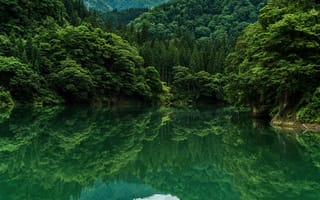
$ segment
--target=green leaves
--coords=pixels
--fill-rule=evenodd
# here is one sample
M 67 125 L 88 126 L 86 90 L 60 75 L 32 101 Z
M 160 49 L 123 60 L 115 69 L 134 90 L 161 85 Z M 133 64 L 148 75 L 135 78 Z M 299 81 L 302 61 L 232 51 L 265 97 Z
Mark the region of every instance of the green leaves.
M 297 117 L 300 121 L 310 123 L 320 123 L 320 111 L 319 113 L 320 107 L 320 87 L 318 87 L 314 93 L 310 96 L 306 99 L 307 104 L 301 108 L 300 109 L 297 114 Z
M 276 107 L 279 103 L 285 105 L 282 111 L 287 112 L 293 109 L 297 109 L 296 106 L 305 93 L 312 93 L 320 84 L 318 80 L 320 73 L 319 65 L 320 41 L 320 30 L 314 25 L 318 24 L 319 13 L 315 8 L 320 5 L 316 3 L 311 4 L 307 3 L 300 7 L 296 7 L 294 2 L 284 1 L 280 3 L 272 2 L 262 9 L 259 21 L 248 27 L 238 41 L 235 52 L 229 55 L 229 59 L 230 65 L 227 71 L 232 72 L 238 82 L 228 84 L 228 96 L 240 94 L 243 99 L 242 103 L 265 105 L 271 108 Z M 303 4 L 302 0 L 297 4 Z
M 10 38 L 5 34 L 0 34 L 0 56 L 15 56 L 15 58 L 0 57 L 0 85 L 10 91 L 13 98 L 23 103 L 55 104 L 63 102 L 70 103 L 94 103 L 112 99 L 116 101 L 118 96 L 134 96 L 149 102 L 156 99 L 151 99 L 162 93 L 162 85 L 158 76 L 154 76 L 153 72 L 149 70 L 151 77 L 146 77 L 146 70 L 143 66 L 144 62 L 137 49 L 117 35 L 103 31 L 90 25 L 80 25 L 76 27 L 69 25 L 60 26 L 60 19 L 64 12 L 61 1 L 56 0 L 51 2 L 44 1 L 37 4 L 27 1 L 20 5 L 22 10 L 28 13 L 28 9 L 34 9 L 35 13 L 26 18 L 26 24 L 15 24 L 28 32 L 32 27 L 37 26 L 32 34 L 18 35 L 10 34 Z M 75 11 L 73 7 L 76 2 L 71 5 L 65 2 L 70 12 Z M 43 15 L 44 19 L 38 19 L 39 14 Z M 79 10 L 86 9 L 79 4 Z M 27 4 L 31 7 L 26 8 Z
M 152 66 L 148 66 L 150 67 L 147 67 L 145 71 L 146 71 L 146 82 L 148 86 L 149 86 L 151 90 L 155 95 L 159 94 L 163 92 L 162 84 L 160 80 L 160 76 L 158 71 Z
M 28 102 L 32 102 L 37 95 L 40 91 L 41 87 L 40 82 L 42 78 L 27 65 L 22 63 L 16 59 L 12 57 L 0 57 L 0 85 L 10 91 L 14 99 L 21 101 Z
M 177 98 L 186 99 L 197 100 L 201 98 L 208 98 L 212 100 L 212 101 L 217 100 L 221 100 L 223 95 L 223 81 L 224 79 L 221 74 L 212 75 L 208 72 L 202 71 L 192 74 L 187 67 L 180 66 L 174 67 L 173 88 L 177 93 Z
M 90 102 L 90 95 L 94 90 L 94 85 L 93 78 L 90 74 L 89 71 L 81 68 L 74 60 L 68 59 L 64 61 L 61 61 L 60 66 L 61 70 L 57 74 L 53 74 L 53 83 L 56 87 L 57 91 L 62 95 L 67 102 L 71 102 L 82 103 Z
M 0 87 L 0 107 L 10 106 L 14 105 L 13 99 L 12 98 L 10 92 L 5 89 Z
M 196 38 L 207 37 L 211 38 L 213 42 L 222 30 L 222 34 L 226 34 L 230 36 L 238 35 L 240 32 L 247 24 L 242 24 L 242 22 L 251 22 L 256 19 L 259 7 L 257 2 L 255 4 L 247 0 L 239 2 L 235 1 L 222 1 L 214 0 L 216 1 L 207 0 L 201 1 L 180 0 L 176 1 L 173 1 L 157 7 L 149 12 L 142 15 L 132 23 L 139 32 L 142 31 L 145 23 L 149 24 L 148 29 L 149 33 L 156 36 L 165 36 L 170 38 L 180 36 L 179 33 L 191 32 L 195 34 Z M 258 1 L 258 2 L 264 4 L 263 0 Z
M 141 53 L 146 62 L 145 66 L 155 66 L 159 72 L 162 80 L 171 85 L 173 80 L 172 73 L 174 66 L 184 66 L 189 68 L 191 72 L 206 71 L 210 73 L 222 73 L 226 64 L 225 60 L 228 54 L 233 48 L 236 38 L 249 23 L 257 19 L 259 7 L 260 8 L 259 4 L 264 4 L 265 0 L 249 1 L 205 0 L 201 1 L 191 0 L 176 0 L 156 7 L 152 10 L 143 14 L 127 25 L 131 32 L 127 36 L 140 45 Z M 130 36 L 135 33 L 135 37 Z
M 51 51 L 46 58 L 50 59 L 51 63 L 55 63 L 50 72 L 58 75 L 52 75 L 63 79 L 52 79 L 51 82 L 66 99 L 77 101 L 88 102 L 94 99 L 98 99 L 106 95 L 109 97 L 120 95 L 137 95 L 144 96 L 148 99 L 151 96 L 150 93 L 157 93 L 160 91 L 151 91 L 144 74 L 145 70 L 143 67 L 144 60 L 139 56 L 137 49 L 133 47 L 127 42 L 115 34 L 105 33 L 100 29 L 95 29 L 83 25 L 78 27 L 68 26 L 64 28 L 60 28 L 48 38 L 45 34 L 45 40 L 52 41 L 51 45 L 54 49 L 49 48 L 49 52 Z M 71 84 L 80 82 L 83 81 L 83 85 Z M 158 82 L 160 82 L 159 76 L 153 79 L 158 78 Z M 74 77 L 68 77 L 73 73 Z M 91 100 L 87 97 L 92 96 Z M 42 36 L 39 36 L 40 41 Z

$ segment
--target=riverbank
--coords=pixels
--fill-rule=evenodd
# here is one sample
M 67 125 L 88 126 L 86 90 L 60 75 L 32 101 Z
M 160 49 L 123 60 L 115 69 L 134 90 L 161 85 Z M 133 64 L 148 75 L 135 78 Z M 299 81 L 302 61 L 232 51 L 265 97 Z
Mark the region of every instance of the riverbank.
M 274 128 L 288 131 L 301 131 L 306 132 L 304 131 L 315 132 L 320 132 L 320 124 L 310 123 L 303 123 L 298 121 L 282 120 L 272 120 L 270 124 L 271 124 Z

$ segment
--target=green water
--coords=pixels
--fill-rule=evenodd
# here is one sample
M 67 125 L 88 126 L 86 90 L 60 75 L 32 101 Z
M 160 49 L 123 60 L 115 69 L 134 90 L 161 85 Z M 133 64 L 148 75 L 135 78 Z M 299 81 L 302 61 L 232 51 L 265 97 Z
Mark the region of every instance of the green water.
M 235 113 L 226 108 L 207 107 L 196 109 L 177 109 L 91 108 L 80 107 L 74 108 L 19 108 L 12 110 L 2 110 L 0 117 L 0 200 L 130 200 L 149 197 L 155 194 L 172 195 L 165 200 L 204 200 L 219 199 L 223 200 L 280 199 L 300 199 L 305 200 L 320 199 L 320 134 L 306 132 L 301 134 L 276 131 L 265 124 L 252 121 L 248 114 Z M 151 199 L 164 200 L 164 197 Z

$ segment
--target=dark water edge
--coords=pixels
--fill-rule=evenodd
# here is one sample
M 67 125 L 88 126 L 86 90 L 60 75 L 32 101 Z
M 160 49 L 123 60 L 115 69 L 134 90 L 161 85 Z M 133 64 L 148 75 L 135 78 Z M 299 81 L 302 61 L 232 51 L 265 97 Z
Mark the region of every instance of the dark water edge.
M 198 108 L 156 108 L 120 107 L 110 108 L 81 106 L 83 107 L 19 107 L 7 112 L 2 111 L 0 117 L 0 200 L 100 200 L 104 199 L 121 200 L 129 200 L 148 197 L 156 194 L 171 195 L 172 199 L 190 200 L 219 199 L 320 199 L 320 134 L 315 132 L 291 133 L 275 130 L 264 121 L 253 121 L 250 113 L 238 113 L 227 107 L 202 106 Z

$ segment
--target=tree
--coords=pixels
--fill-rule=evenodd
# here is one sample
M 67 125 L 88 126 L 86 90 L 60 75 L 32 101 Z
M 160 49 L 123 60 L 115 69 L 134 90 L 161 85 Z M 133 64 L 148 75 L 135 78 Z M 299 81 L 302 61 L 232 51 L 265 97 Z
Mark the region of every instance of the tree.
M 30 68 L 30 66 L 23 64 L 16 59 L 12 57 L 0 57 L 0 85 L 10 91 L 11 94 L 14 99 L 23 102 L 31 102 L 40 94 L 41 86 L 40 82 L 42 81 L 40 76 Z
M 146 82 L 147 84 L 150 88 L 154 95 L 155 96 L 156 96 L 162 93 L 163 89 L 162 88 L 162 84 L 160 80 L 160 76 L 158 71 L 152 66 L 150 66 L 145 69 L 146 73 Z
M 68 59 L 60 62 L 60 66 L 61 70 L 56 74 L 52 74 L 52 79 L 54 86 L 55 84 L 56 89 L 65 100 L 69 103 L 88 103 L 92 100 L 92 96 L 94 89 L 94 84 L 93 79 L 89 72 L 81 67 L 74 60 Z
M 319 8 L 319 3 L 312 3 L 305 1 L 294 2 L 288 1 L 282 1 L 277 3 L 271 2 L 261 11 L 261 17 L 259 21 L 249 26 L 244 33 L 239 39 L 234 53 L 230 54 L 230 65 L 227 70 L 232 80 L 226 87 L 229 97 L 234 96 L 234 100 L 239 99 L 242 104 L 248 103 L 252 105 L 257 113 L 262 112 L 265 114 L 277 109 L 279 118 L 286 118 L 295 119 L 297 111 L 301 105 L 304 96 L 314 92 L 320 84 L 318 78 L 320 74 L 318 54 L 320 52 L 318 36 L 320 32 L 320 27 L 314 24 L 319 24 L 319 13 L 315 8 Z M 298 8 L 296 4 L 302 5 Z

